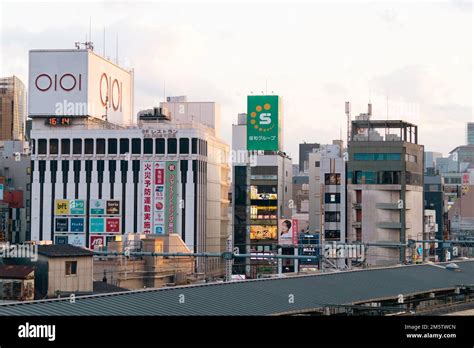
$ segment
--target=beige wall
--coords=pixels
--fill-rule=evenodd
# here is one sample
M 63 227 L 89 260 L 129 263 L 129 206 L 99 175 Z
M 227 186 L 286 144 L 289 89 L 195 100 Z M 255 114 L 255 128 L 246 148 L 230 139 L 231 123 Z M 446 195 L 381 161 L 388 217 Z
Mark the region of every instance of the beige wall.
M 62 292 L 92 292 L 93 290 L 92 257 L 86 256 L 88 257 L 62 257 L 48 258 L 48 296 L 56 296 L 55 292 L 58 290 Z M 66 275 L 66 261 L 77 261 L 77 275 Z

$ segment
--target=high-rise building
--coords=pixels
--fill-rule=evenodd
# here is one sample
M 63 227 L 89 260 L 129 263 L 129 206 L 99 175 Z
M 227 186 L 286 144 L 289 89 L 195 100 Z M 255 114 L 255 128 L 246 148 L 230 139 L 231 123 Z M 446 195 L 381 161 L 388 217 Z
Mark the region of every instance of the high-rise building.
M 466 145 L 474 145 L 474 122 L 468 122 L 466 126 Z
M 442 158 L 442 154 L 438 152 L 425 151 L 424 155 L 425 157 L 425 163 L 424 172 L 426 173 L 429 167 L 430 168 L 436 168 L 436 162 L 438 158 Z
M 309 170 L 309 154 L 315 152 L 320 148 L 320 144 L 316 143 L 308 143 L 304 142 L 304 143 L 299 144 L 299 169 L 300 173 L 305 173 L 307 174 Z
M 65 51 L 61 50 L 55 53 L 62 59 L 51 59 L 52 51 L 30 53 L 30 97 L 33 123 L 31 132 L 32 152 L 32 219 L 31 240 L 51 240 L 57 244 L 74 244 L 92 248 L 105 246 L 117 236 L 143 234 L 164 239 L 164 251 L 168 250 L 168 237 L 172 234 L 179 237 L 194 252 L 224 252 L 229 232 L 228 197 L 230 169 L 228 163 L 229 146 L 221 140 L 219 129 L 220 107 L 214 102 L 188 102 L 186 97 L 170 97 L 157 107 L 139 112 L 137 122 L 130 124 L 133 99 L 132 77 L 124 70 L 90 51 L 78 50 Z M 196 270 L 200 272 L 221 272 L 219 258 L 196 258 Z M 46 113 L 58 102 L 61 112 L 52 116 Z M 76 89 L 69 99 L 65 99 L 64 89 Z M 83 86 L 88 86 L 89 93 L 82 94 Z M 54 84 L 55 78 L 63 83 Z M 95 90 L 99 95 L 90 95 Z
M 26 115 L 27 111 L 26 92 L 25 84 L 16 76 L 0 78 L 0 141 L 5 140 L 24 140 Z
M 368 120 L 359 119 L 352 122 L 350 141 L 348 145 L 347 186 L 347 212 L 348 240 L 376 244 L 387 242 L 392 243 L 406 244 L 409 239 L 421 239 L 423 232 L 423 211 L 424 207 L 423 190 L 423 175 L 424 165 L 423 146 L 418 144 L 418 131 L 417 126 L 403 121 L 393 120 Z M 370 246 L 366 254 L 366 260 L 369 265 L 384 265 L 402 262 L 411 261 L 410 251 L 401 245 L 396 247 Z M 378 129 L 384 130 L 379 134 Z
M 257 256 L 265 254 L 277 254 L 278 245 L 286 243 L 293 244 L 292 238 L 282 240 L 282 232 L 285 237 L 293 232 L 297 233 L 295 223 L 292 218 L 292 209 L 289 203 L 292 197 L 292 161 L 281 149 L 283 145 L 281 141 L 269 142 L 259 137 L 250 139 L 249 131 L 255 130 L 262 111 L 270 119 L 263 120 L 266 126 L 277 134 L 281 131 L 277 125 L 281 124 L 281 109 L 275 109 L 281 103 L 273 96 L 258 96 L 261 100 L 252 100 L 250 95 L 248 104 L 250 113 L 239 115 L 237 124 L 233 125 L 232 133 L 233 175 L 232 187 L 233 197 L 233 244 L 240 252 L 255 255 L 251 258 L 234 260 L 234 273 L 243 274 L 251 278 L 256 278 L 263 274 L 273 274 L 278 272 L 277 262 L 273 259 L 264 259 Z M 293 260 L 284 260 L 282 264 L 283 271 L 294 271 L 294 265 Z M 294 253 L 294 248 L 283 248 L 283 253 L 288 252 Z M 264 137 L 266 131 L 261 131 Z M 260 150 L 251 150 L 258 147 Z M 284 226 L 284 232 L 280 225 Z

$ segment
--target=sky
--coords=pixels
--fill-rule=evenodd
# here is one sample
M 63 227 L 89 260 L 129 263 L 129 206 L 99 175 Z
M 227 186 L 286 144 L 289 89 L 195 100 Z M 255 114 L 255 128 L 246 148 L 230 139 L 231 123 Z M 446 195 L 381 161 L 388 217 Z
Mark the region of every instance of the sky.
M 231 125 L 237 123 L 237 113 L 246 112 L 246 96 L 250 94 L 277 94 L 284 98 L 284 150 L 298 163 L 298 143 L 305 142 L 331 143 L 332 139 L 346 138 L 345 100 L 351 102 L 353 116 L 367 111 L 367 102 L 373 103 L 373 119 L 401 119 L 419 125 L 419 142 L 425 146 L 425 150 L 446 153 L 465 142 L 466 122 L 474 122 L 473 10 L 471 1 L 424 2 L 420 1 L 372 2 L 364 1 L 302 1 L 212 1 L 99 2 L 83 1 L 41 2 L 0 0 L 0 76 L 16 75 L 28 84 L 28 50 L 33 49 L 74 48 L 74 42 L 86 40 L 91 22 L 91 37 L 97 53 L 115 60 L 118 40 L 118 63 L 135 71 L 135 112 L 158 105 L 167 95 L 187 95 L 189 101 L 216 101 L 221 107 L 222 138 L 231 143 Z M 106 37 L 104 54 L 104 27 Z

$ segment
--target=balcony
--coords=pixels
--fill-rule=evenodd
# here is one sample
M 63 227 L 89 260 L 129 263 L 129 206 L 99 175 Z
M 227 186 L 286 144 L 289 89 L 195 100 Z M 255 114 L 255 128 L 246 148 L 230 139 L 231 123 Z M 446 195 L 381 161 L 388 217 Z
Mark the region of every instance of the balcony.
M 376 203 L 376 207 L 377 209 L 392 210 L 398 210 L 403 209 L 399 207 L 399 203 L 397 202 L 395 203 Z M 410 204 L 406 204 L 405 209 L 411 209 L 411 205 Z
M 401 229 L 402 227 L 402 226 L 401 222 L 378 222 L 377 225 L 378 228 L 395 229 Z

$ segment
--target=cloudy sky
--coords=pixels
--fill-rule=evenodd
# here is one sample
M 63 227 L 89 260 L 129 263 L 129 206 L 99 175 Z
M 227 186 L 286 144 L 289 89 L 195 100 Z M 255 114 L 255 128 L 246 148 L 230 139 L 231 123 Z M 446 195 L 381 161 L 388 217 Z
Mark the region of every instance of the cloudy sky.
M 135 69 L 135 111 L 157 105 L 163 98 L 165 85 L 167 95 L 187 95 L 191 101 L 216 101 L 221 105 L 223 130 L 221 135 L 230 142 L 231 124 L 236 122 L 238 113 L 246 111 L 246 94 L 266 92 L 281 95 L 284 99 L 284 130 L 285 148 L 297 162 L 298 142 L 328 143 L 346 133 L 344 101 L 351 101 L 353 115 L 366 111 L 369 99 L 373 104 L 374 119 L 402 119 L 419 125 L 420 141 L 428 150 L 446 153 L 465 142 L 465 123 L 474 120 L 473 105 L 473 16 L 472 3 L 467 1 L 424 2 L 402 1 L 392 2 L 330 1 L 296 2 L 277 1 L 201 2 L 166 1 L 154 2 L 29 2 L 0 0 L 0 76 L 16 74 L 27 84 L 28 50 L 43 48 L 74 48 L 74 41 L 84 41 L 89 30 L 89 18 L 92 23 L 92 39 L 97 53 L 104 54 L 103 32 L 106 28 L 105 55 L 115 59 L 117 35 L 119 44 L 119 64 Z

